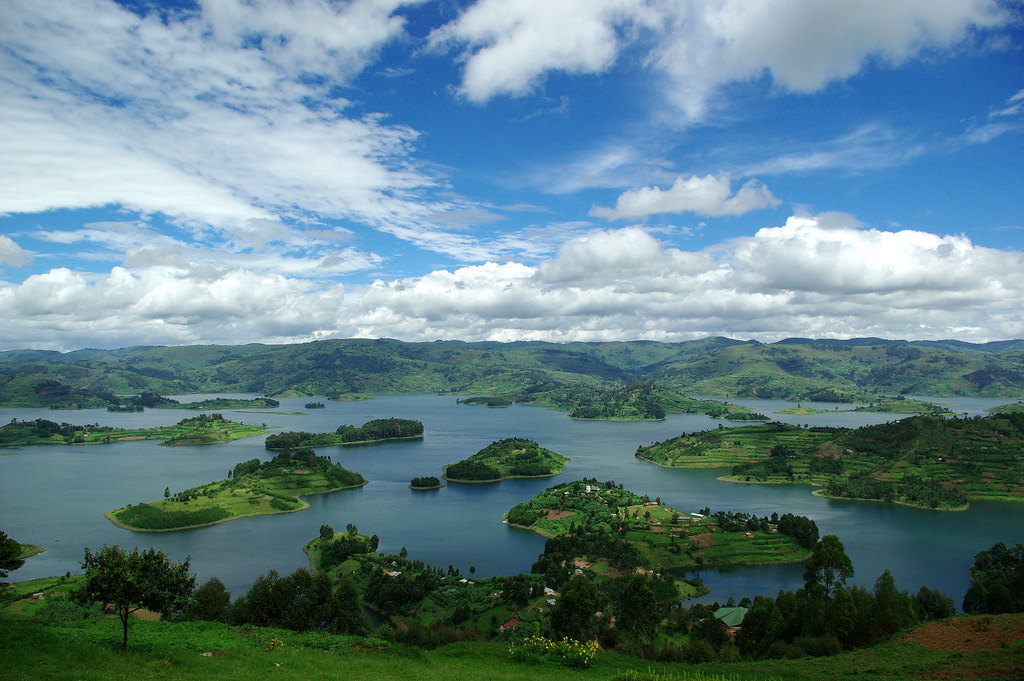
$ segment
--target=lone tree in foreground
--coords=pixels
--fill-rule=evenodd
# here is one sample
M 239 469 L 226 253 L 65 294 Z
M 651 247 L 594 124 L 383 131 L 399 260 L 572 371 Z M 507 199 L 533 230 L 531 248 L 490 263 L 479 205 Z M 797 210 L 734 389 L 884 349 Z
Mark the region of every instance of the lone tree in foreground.
M 195 576 L 189 572 L 190 556 L 179 564 L 172 563 L 164 553 L 151 548 L 140 553 L 137 547 L 130 554 L 116 546 L 105 546 L 95 555 L 86 547 L 82 565 L 86 578 L 85 583 L 76 596 L 84 602 L 99 602 L 109 605 L 120 617 L 123 627 L 122 651 L 127 649 L 128 639 L 129 615 L 143 608 L 157 612 L 165 612 L 179 599 L 187 597 L 195 587 Z

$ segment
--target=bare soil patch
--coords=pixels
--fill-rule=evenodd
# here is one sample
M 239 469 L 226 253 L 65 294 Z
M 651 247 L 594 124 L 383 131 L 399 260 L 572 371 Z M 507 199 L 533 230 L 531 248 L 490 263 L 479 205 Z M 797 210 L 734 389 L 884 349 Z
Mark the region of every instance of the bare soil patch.
M 900 639 L 934 650 L 964 652 L 1002 648 L 1024 639 L 1024 615 L 1020 614 L 965 617 L 957 617 L 925 624 L 910 632 Z
M 690 541 L 698 548 L 706 548 L 714 543 L 710 533 L 704 533 L 700 534 L 693 534 L 689 536 Z
M 571 511 L 565 510 L 547 509 L 545 517 L 548 520 L 558 520 L 569 516 L 574 513 Z

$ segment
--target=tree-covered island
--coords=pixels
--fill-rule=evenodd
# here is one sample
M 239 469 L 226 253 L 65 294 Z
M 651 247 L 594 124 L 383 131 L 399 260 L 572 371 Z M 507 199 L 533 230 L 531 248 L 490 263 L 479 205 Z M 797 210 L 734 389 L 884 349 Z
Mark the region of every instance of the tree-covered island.
M 412 479 L 409 486 L 415 490 L 429 490 L 438 489 L 446 485 L 434 476 L 424 476 L 422 477 L 416 477 Z
M 424 430 L 422 422 L 408 419 L 388 418 L 369 421 L 360 427 L 345 425 L 339 426 L 334 433 L 312 433 L 297 431 L 289 431 L 268 436 L 265 443 L 267 449 L 281 451 L 302 448 L 371 443 L 389 440 L 422 438 Z
M 494 482 L 508 478 L 544 477 L 558 475 L 571 460 L 541 446 L 536 441 L 515 437 L 495 441 L 468 458 L 445 466 L 443 476 L 445 480 L 457 482 Z
M 599 482 L 595 479 L 585 479 L 554 486 L 509 510 L 505 515 L 507 524 L 532 530 L 549 538 L 532 572 L 545 574 L 548 582 L 563 583 L 577 567 L 598 577 L 625 576 L 639 569 L 667 572 L 714 566 L 775 564 L 804 561 L 818 538 L 818 529 L 812 520 L 790 514 L 762 518 L 723 510 L 712 514 L 708 508 L 692 512 L 684 512 L 624 489 L 613 481 Z
M 812 484 L 821 488 L 815 492 L 824 496 L 885 501 L 932 509 L 964 509 L 971 499 L 1024 501 L 1024 464 L 1019 455 L 1024 445 L 1024 413 L 1002 413 L 984 417 L 964 418 L 917 416 L 889 423 L 852 429 L 823 427 L 806 428 L 778 423 L 708 431 L 681 436 L 637 449 L 636 457 L 667 467 L 686 468 L 731 467 L 733 472 L 721 479 L 735 482 Z
M 311 450 L 302 450 L 294 453 L 282 453 L 267 462 L 256 459 L 237 464 L 227 479 L 175 493 L 165 489 L 165 498 L 154 502 L 131 505 L 107 512 L 105 516 L 119 526 L 138 531 L 170 531 L 213 524 L 247 516 L 299 511 L 309 506 L 299 496 L 325 493 L 362 486 L 367 482 L 363 476 L 331 462 L 329 458 L 317 455 Z
M 50 444 L 109 444 L 117 441 L 146 439 L 163 440 L 160 444 L 169 446 L 219 443 L 256 435 L 262 435 L 268 433 L 266 425 L 246 425 L 226 419 L 218 412 L 183 419 L 174 425 L 137 429 L 125 429 L 95 424 L 77 425 L 58 423 L 44 419 L 25 421 L 14 420 L 0 428 L 0 446 L 16 446 Z

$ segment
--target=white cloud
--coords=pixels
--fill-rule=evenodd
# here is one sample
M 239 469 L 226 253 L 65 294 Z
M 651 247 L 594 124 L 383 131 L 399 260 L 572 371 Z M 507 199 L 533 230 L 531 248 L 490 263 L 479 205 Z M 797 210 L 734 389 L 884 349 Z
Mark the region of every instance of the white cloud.
M 0 235 L 0 265 L 11 265 L 19 267 L 31 260 L 31 255 L 19 246 L 16 242 L 4 235 Z
M 1016 303 L 1024 293 L 1024 258 L 1018 253 L 977 247 L 961 236 L 940 236 L 912 230 L 884 231 L 862 228 L 850 215 L 825 214 L 816 217 L 795 215 L 782 225 L 696 253 L 666 247 L 639 228 L 598 231 L 564 244 L 556 257 L 534 268 L 510 263 L 435 271 L 427 276 L 374 284 L 350 310 L 360 335 L 425 340 L 440 338 L 482 339 L 611 340 L 630 338 L 681 340 L 713 334 L 773 341 L 788 336 L 848 337 L 865 336 L 986 340 L 1024 335 Z
M 172 14 L 165 23 L 159 15 L 138 16 L 107 0 L 64 1 L 41 0 L 31 3 L 7 3 L 4 8 L 4 47 L 0 54 L 0 158 L 0 213 L 30 213 L 53 209 L 120 205 L 134 211 L 162 213 L 200 234 L 213 229 L 238 249 L 260 244 L 267 223 L 299 223 L 311 214 L 320 219 L 348 220 L 372 227 L 427 248 L 469 257 L 491 254 L 472 239 L 450 234 L 427 220 L 430 215 L 462 208 L 458 203 L 430 199 L 438 181 L 414 161 L 416 131 L 376 116 L 351 113 L 352 105 L 336 93 L 369 63 L 380 48 L 402 34 L 402 21 L 394 12 L 405 1 L 355 0 L 346 3 L 209 0 L 198 11 Z
M 455 20 L 431 34 L 435 47 L 463 45 L 465 65 L 460 92 L 475 103 L 501 95 L 521 96 L 534 90 L 547 72 L 599 73 L 609 68 L 628 44 L 647 50 L 647 66 L 666 77 L 665 95 L 693 120 L 704 117 L 709 99 L 721 85 L 769 76 L 778 89 L 810 93 L 856 74 L 869 62 L 896 66 L 927 51 L 952 49 L 969 39 L 973 32 L 1008 24 L 1013 17 L 994 0 L 869 0 L 853 3 L 806 0 L 718 0 L 659 3 L 624 0 L 557 1 L 545 0 L 479 0 Z
M 765 187 L 755 180 L 750 180 L 732 195 L 731 179 L 725 173 L 717 176 L 708 175 L 703 177 L 693 175 L 686 177 L 679 176 L 669 189 L 663 190 L 657 187 L 644 187 L 626 192 L 619 196 L 614 208 L 594 206 L 589 213 L 593 216 L 613 220 L 627 218 L 641 218 L 656 214 L 691 212 L 703 216 L 741 215 L 751 211 L 779 205 L 780 201 Z
M 656 16 L 641 0 L 478 0 L 455 21 L 431 32 L 430 42 L 436 49 L 458 44 L 469 45 L 460 93 L 473 102 L 482 103 L 499 94 L 523 95 L 534 91 L 545 73 L 556 70 L 571 73 L 598 73 L 609 67 L 616 59 L 621 41 L 620 29 L 623 25 L 642 24 L 655 20 Z
M 200 342 L 235 344 L 253 341 L 280 342 L 314 338 L 320 333 L 333 333 L 345 290 L 340 284 L 320 287 L 308 280 L 236 269 L 164 265 L 132 270 L 117 266 L 105 275 L 84 275 L 61 267 L 30 277 L 20 284 L 0 287 L 0 310 L 6 320 L 18 319 L 18 325 L 8 325 L 3 332 L 3 346 L 65 349 L 71 347 L 117 347 L 136 344 L 184 344 Z
M 0 340 L 1 347 L 113 347 L 144 343 L 197 343 L 287 342 L 327 337 L 389 337 L 419 341 L 449 338 L 468 340 L 684 340 L 711 334 L 770 341 L 793 335 L 825 337 L 956 338 L 981 341 L 1024 336 L 1018 301 L 1024 298 L 1024 254 L 979 247 L 962 236 L 941 236 L 909 229 L 892 231 L 864 228 L 849 214 L 795 215 L 782 224 L 696 252 L 669 247 L 638 227 L 594 231 L 565 242 L 555 256 L 535 266 L 514 262 L 468 266 L 359 287 L 315 283 L 301 274 L 282 274 L 244 262 L 230 266 L 159 257 L 96 276 L 57 268 L 14 285 L 0 285 L 0 313 L 7 322 Z

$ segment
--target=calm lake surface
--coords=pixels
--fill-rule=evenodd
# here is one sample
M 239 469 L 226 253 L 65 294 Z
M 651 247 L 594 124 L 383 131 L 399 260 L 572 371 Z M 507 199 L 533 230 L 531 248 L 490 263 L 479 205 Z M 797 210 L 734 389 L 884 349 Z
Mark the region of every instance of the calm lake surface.
M 217 575 L 237 597 L 260 575 L 274 568 L 284 574 L 309 565 L 301 547 L 326 523 L 339 530 L 354 522 L 363 533 L 380 535 L 380 551 L 408 550 L 411 556 L 445 568 L 449 565 L 484 576 L 528 572 L 545 542 L 539 535 L 503 525 L 502 513 L 551 485 L 585 477 L 622 482 L 626 488 L 687 512 L 708 507 L 766 515 L 789 512 L 814 518 L 822 534 L 838 534 L 853 562 L 856 582 L 868 587 L 888 567 L 901 589 L 915 592 L 924 585 L 944 591 L 958 606 L 968 586 L 968 570 L 975 554 L 1000 540 L 1008 544 L 1024 541 L 1024 504 L 974 502 L 966 512 L 934 512 L 868 502 L 835 501 L 813 497 L 810 487 L 731 484 L 716 480 L 722 470 L 685 471 L 664 469 L 634 458 L 636 447 L 682 434 L 735 424 L 701 416 L 674 415 L 655 423 L 574 421 L 561 412 L 523 405 L 495 409 L 457 404 L 455 396 L 403 395 L 349 403 L 323 401 L 325 410 L 303 410 L 308 398 L 281 400 L 281 409 L 262 412 L 224 411 L 226 419 L 312 432 L 332 431 L 340 424 L 359 425 L 372 418 L 400 417 L 421 420 L 426 428 L 423 440 L 317 450 L 371 481 L 360 489 L 308 497 L 311 508 L 296 513 L 240 519 L 209 527 L 166 533 L 140 533 L 117 528 L 103 517 L 105 510 L 162 498 L 166 486 L 173 492 L 221 479 L 240 461 L 270 457 L 260 436 L 212 446 L 163 447 L 154 442 L 126 442 L 109 445 L 26 447 L 0 457 L 0 528 L 18 541 L 43 545 L 46 550 L 9 575 L 10 581 L 78 572 L 84 548 L 107 544 L 164 550 L 177 561 L 190 554 L 199 583 Z M 442 466 L 469 456 L 493 441 L 512 436 L 527 437 L 573 460 L 560 477 L 536 480 L 513 480 L 484 485 L 450 484 L 436 491 L 414 492 L 407 487 L 412 476 L 440 475 Z M 802 565 L 706 570 L 700 573 L 712 591 L 704 600 L 738 599 L 802 587 Z M 42 418 L 76 424 L 94 423 L 131 428 L 174 423 L 196 412 L 152 409 L 140 414 L 119 414 L 98 410 L 0 409 L 0 421 Z M 898 415 L 834 412 L 850 405 L 802 403 L 834 413 L 793 417 L 771 413 L 795 404 L 768 400 L 735 400 L 779 420 L 798 424 L 856 426 L 893 420 Z M 985 408 L 1012 400 L 936 398 L 956 413 L 981 414 Z M 206 398 L 182 395 L 181 401 Z

